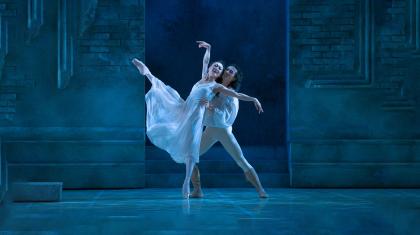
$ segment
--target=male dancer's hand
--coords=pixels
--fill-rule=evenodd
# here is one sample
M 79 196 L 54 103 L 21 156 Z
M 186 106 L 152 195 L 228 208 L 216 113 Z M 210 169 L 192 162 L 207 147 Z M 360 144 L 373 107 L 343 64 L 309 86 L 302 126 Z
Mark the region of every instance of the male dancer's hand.
M 203 106 L 207 108 L 210 106 L 210 103 L 207 99 L 203 98 L 199 100 L 199 102 L 201 106 Z
M 257 98 L 254 98 L 253 102 L 259 114 L 263 112 L 264 112 L 261 104 Z

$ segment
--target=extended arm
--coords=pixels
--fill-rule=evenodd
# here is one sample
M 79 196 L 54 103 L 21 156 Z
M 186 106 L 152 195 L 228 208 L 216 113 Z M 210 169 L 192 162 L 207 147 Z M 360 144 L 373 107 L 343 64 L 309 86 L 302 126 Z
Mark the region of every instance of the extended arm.
M 262 106 L 261 105 L 258 99 L 254 97 L 252 97 L 242 93 L 239 93 L 233 90 L 227 88 L 222 85 L 219 85 L 214 88 L 213 92 L 217 93 L 219 92 L 227 96 L 231 96 L 243 101 L 249 101 L 253 102 L 258 112 L 259 113 L 263 112 Z
M 209 61 L 210 63 L 210 55 L 211 45 L 203 41 L 197 41 L 199 49 L 200 48 L 206 48 L 206 51 L 203 58 L 202 78 L 203 79 L 207 76 Z

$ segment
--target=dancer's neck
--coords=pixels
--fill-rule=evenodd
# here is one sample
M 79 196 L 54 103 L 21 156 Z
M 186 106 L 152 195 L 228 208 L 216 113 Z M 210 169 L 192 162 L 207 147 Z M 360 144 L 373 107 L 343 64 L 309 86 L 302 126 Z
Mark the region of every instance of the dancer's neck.
M 215 81 L 215 78 L 214 77 L 210 77 L 208 75 L 204 81 L 209 82 Z

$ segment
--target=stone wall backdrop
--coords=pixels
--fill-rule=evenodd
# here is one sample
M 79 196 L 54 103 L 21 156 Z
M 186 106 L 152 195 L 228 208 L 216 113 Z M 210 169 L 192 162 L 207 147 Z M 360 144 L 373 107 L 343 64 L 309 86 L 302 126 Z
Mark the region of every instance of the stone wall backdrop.
M 141 187 L 145 185 L 144 168 L 144 83 L 130 62 L 133 56 L 144 59 L 144 0 L 0 0 L 0 72 L 0 133 L 2 140 L 2 157 L 7 159 L 9 166 L 9 177 L 11 181 L 57 181 L 64 182 L 64 188 L 98 188 Z
M 420 3 L 416 0 L 290 0 L 290 77 L 289 88 L 291 183 L 293 187 L 420 187 L 420 124 L 419 120 L 420 58 Z

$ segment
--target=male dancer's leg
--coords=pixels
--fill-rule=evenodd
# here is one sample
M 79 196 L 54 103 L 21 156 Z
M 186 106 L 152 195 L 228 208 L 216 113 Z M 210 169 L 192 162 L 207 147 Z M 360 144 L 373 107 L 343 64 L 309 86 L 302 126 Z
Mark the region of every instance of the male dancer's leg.
M 217 133 L 217 138 L 221 143 L 226 150 L 232 157 L 235 161 L 241 168 L 243 170 L 247 180 L 255 187 L 258 192 L 260 197 L 264 198 L 268 196 L 267 195 L 264 190 L 261 184 L 258 176 L 256 172 L 252 166 L 248 162 L 243 155 L 241 148 L 235 137 L 232 132 L 231 127 L 227 128 L 218 128 L 220 129 Z

